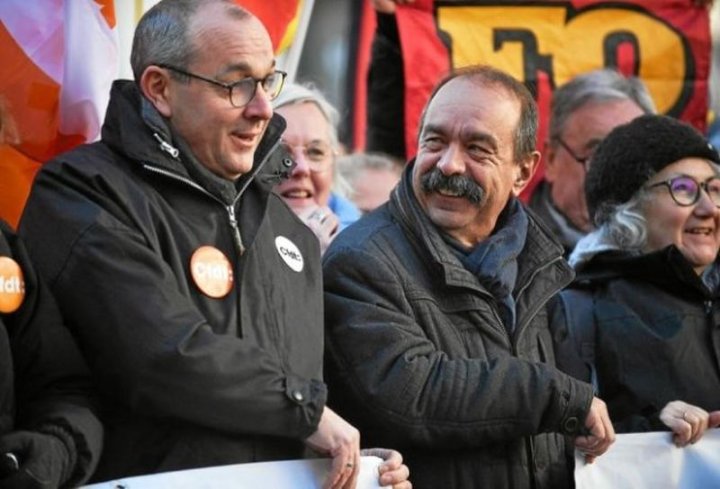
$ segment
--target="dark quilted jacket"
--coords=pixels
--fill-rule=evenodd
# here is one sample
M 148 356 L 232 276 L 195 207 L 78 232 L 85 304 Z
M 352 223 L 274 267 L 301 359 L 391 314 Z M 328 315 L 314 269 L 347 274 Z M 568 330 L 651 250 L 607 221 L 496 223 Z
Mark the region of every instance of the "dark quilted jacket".
M 420 208 L 411 190 L 408 171 L 389 203 L 345 231 L 334 241 L 324 259 L 326 315 L 326 377 L 330 385 L 330 403 L 362 430 L 364 443 L 397 447 L 405 454 L 415 488 L 559 488 L 571 486 L 570 468 L 565 455 L 565 434 L 575 434 L 586 417 L 592 398 L 591 387 L 554 369 L 554 357 L 545 308 L 546 301 L 572 279 L 572 272 L 562 257 L 562 249 L 531 217 L 526 244 L 521 255 L 516 288 L 513 293 L 517 303 L 517 326 L 512 337 L 502 323 L 493 297 L 459 262 Z

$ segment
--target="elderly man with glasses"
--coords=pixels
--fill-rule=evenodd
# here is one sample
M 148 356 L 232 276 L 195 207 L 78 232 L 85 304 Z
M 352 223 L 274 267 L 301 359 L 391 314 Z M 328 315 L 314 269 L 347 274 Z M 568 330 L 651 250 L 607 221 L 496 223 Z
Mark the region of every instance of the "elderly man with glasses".
M 585 202 L 584 185 L 585 175 L 595 148 L 612 129 L 641 115 L 655 112 L 653 103 L 642 81 L 636 78 L 627 78 L 613 70 L 603 69 L 577 76 L 554 92 L 552 101 L 548 142 L 546 143 L 545 180 L 535 189 L 529 205 L 541 218 L 563 245 L 567 256 L 572 250 L 579 239 L 592 229 Z
M 115 82 L 100 142 L 80 147 L 47 164 L 37 178 L 20 227 L 40 272 L 49 282 L 98 382 L 107 432 L 105 450 L 93 480 L 233 463 L 301 458 L 306 446 L 333 460 L 326 487 L 353 488 L 358 475 L 359 431 L 326 407 L 327 388 L 322 379 L 323 329 L 320 253 L 317 239 L 270 189 L 293 168 L 292 160 L 278 148 L 285 122 L 273 113 L 271 101 L 279 95 L 286 74 L 276 69 L 270 37 L 258 19 L 229 0 L 163 0 L 145 14 L 136 28 L 131 60 L 136 81 Z M 408 475 L 396 452 L 383 451 L 391 460 L 381 468 L 383 484 L 402 483 Z

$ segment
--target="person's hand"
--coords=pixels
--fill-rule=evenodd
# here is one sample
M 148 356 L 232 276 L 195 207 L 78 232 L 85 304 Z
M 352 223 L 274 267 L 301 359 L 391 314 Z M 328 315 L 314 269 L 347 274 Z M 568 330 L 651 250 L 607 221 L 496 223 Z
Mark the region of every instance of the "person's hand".
M 70 457 L 64 443 L 57 437 L 46 434 L 24 431 L 16 431 L 0 437 L 0 456 L 10 452 L 17 458 L 19 469 L 5 476 L 0 476 L 0 486 L 4 489 L 55 489 L 61 486 L 69 476 L 71 472 Z
M 409 469 L 403 462 L 402 455 L 397 451 L 389 449 L 379 448 L 373 448 L 371 449 L 365 449 L 361 450 L 361 456 L 375 456 L 381 458 L 383 461 L 379 468 L 379 482 L 381 486 L 390 486 L 394 489 L 412 489 L 412 485 L 409 480 Z
M 681 401 L 671 401 L 662 410 L 660 414 L 660 420 L 673 431 L 673 440 L 677 447 L 682 447 L 697 442 L 703 435 L 708 428 L 714 428 L 720 425 L 720 411 L 714 411 L 709 413 L 701 408 Z
M 372 4 L 375 10 L 381 13 L 390 14 L 394 14 L 397 4 L 411 4 L 416 0 L 372 0 Z
M 327 455 L 333 458 L 330 473 L 323 485 L 323 489 L 355 489 L 359 472 L 360 452 L 360 436 L 359 431 L 327 407 L 325 407 L 316 431 L 304 441 L 307 446 L 320 454 Z
M 299 211 L 298 215 L 301 219 L 314 233 L 320 242 L 321 254 L 323 254 L 338 232 L 339 228 L 339 219 L 332 211 L 329 207 L 312 206 L 314 207 L 306 207 Z
M 584 424 L 589 433 L 588 435 L 580 436 L 575 439 L 575 447 L 584 453 L 586 462 L 591 463 L 599 456 L 606 452 L 609 447 L 615 440 L 615 433 L 607 409 L 606 404 L 598 398 L 594 397 L 592 401 L 590 410 Z

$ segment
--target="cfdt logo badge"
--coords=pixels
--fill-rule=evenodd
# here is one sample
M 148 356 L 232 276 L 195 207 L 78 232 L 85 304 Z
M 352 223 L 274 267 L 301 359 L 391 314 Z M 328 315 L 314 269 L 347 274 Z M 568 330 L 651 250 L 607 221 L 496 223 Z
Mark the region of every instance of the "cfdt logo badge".
M 16 261 L 6 256 L 0 256 L 0 313 L 11 313 L 17 310 L 22 303 L 25 295 L 25 282 L 22 270 Z
M 227 295 L 233 287 L 233 273 L 231 264 L 228 258 L 217 248 L 210 246 L 200 246 L 193 254 L 190 261 L 190 269 L 193 280 L 200 291 L 211 298 L 221 298 Z

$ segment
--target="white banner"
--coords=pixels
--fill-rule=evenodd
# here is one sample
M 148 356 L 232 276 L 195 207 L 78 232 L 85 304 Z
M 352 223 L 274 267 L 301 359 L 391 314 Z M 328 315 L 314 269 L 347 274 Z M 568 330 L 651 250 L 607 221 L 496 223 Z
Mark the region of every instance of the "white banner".
M 616 441 L 605 454 L 596 459 L 593 464 L 586 464 L 581 454 L 576 452 L 575 480 L 577 489 L 696 489 L 720 487 L 720 430 L 712 429 L 707 432 L 698 443 L 682 448 L 676 447 L 672 442 L 672 434 L 668 432 L 659 432 L 618 435 Z
M 187 470 L 121 479 L 85 486 L 81 489 L 207 489 L 272 488 L 295 489 L 317 489 L 321 487 L 330 469 L 330 459 L 314 459 L 242 464 Z M 362 457 L 357 489 L 380 489 L 378 478 L 378 467 L 382 461 L 379 457 Z

